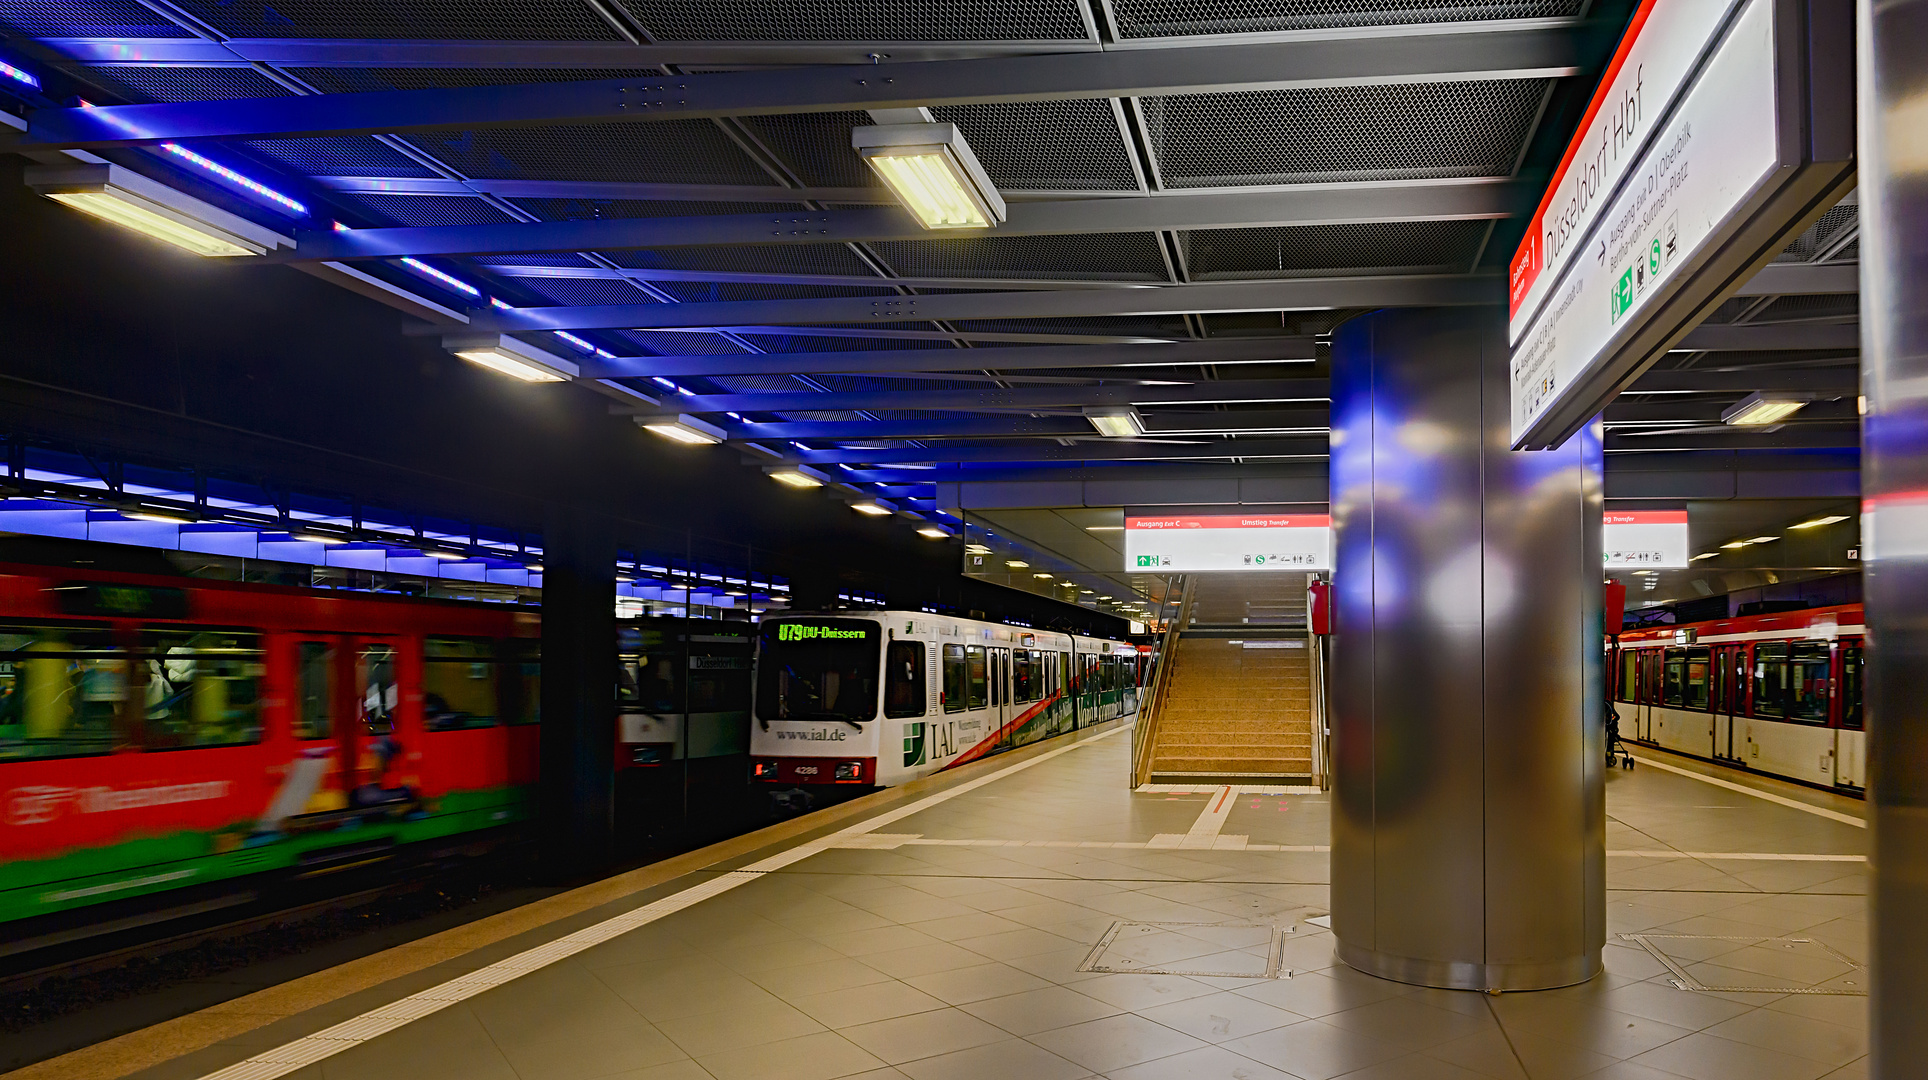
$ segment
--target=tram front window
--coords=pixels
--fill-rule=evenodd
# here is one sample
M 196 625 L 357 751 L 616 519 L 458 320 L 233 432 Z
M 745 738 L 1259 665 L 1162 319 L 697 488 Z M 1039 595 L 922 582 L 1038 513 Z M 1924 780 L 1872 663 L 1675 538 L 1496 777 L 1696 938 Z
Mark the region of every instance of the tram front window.
M 766 621 L 761 629 L 756 711 L 759 721 L 838 721 L 855 724 L 872 719 L 876 715 L 881 627 L 875 623 L 842 619 Z

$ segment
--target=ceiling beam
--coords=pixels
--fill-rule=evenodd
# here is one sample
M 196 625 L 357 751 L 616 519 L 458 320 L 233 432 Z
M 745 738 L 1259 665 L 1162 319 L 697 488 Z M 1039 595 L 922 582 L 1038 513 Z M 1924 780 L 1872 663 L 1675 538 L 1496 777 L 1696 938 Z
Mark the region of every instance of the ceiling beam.
M 1418 221 L 1491 220 L 1525 213 L 1538 191 L 1531 184 L 1497 177 L 1322 186 L 1242 192 L 1065 200 L 1010 204 L 1007 220 L 993 229 L 958 238 L 956 242 L 978 242 L 997 237 Z M 845 210 L 388 228 L 298 232 L 295 250 L 262 257 L 269 262 L 372 259 L 417 256 L 575 252 L 705 246 L 948 240 L 919 226 L 901 207 L 883 206 Z
M 739 374 L 812 374 L 917 373 L 988 370 L 1007 371 L 1109 367 L 1157 367 L 1197 364 L 1233 364 L 1313 361 L 1316 357 L 1316 340 L 1308 335 L 1265 338 L 1229 339 L 1119 345 L 1074 345 L 996 348 L 890 350 L 758 354 L 642 356 L 581 360 L 584 378 L 662 377 L 669 378 Z
M 1833 295 L 1859 293 L 1860 266 L 1856 261 L 1822 263 L 1773 263 L 1764 267 L 1734 295 L 1741 296 L 1808 295 Z
M 889 323 L 922 320 L 953 321 L 1141 316 L 1204 313 L 1263 312 L 1305 308 L 1396 307 L 1498 304 L 1503 300 L 1503 279 L 1496 275 L 1417 275 L 1402 277 L 1334 277 L 1175 285 L 1137 289 L 1038 291 L 676 303 L 648 303 L 535 308 L 471 313 L 469 329 L 479 333 L 521 333 L 557 330 L 616 329 L 699 329 L 728 324 L 812 324 Z
M 963 104 L 1154 96 L 1346 85 L 1559 78 L 1579 72 L 1578 43 L 1571 28 L 1527 28 L 1159 47 L 854 66 L 824 65 L 602 80 L 43 110 L 32 112 L 24 141 L 37 149 L 94 149 L 169 141 L 280 138 L 796 114 Z
M 668 281 L 678 282 L 821 285 L 878 288 L 898 287 L 955 289 L 1042 290 L 1048 291 L 1071 288 L 1110 289 L 1142 287 L 1153 280 L 1145 277 L 1104 280 L 1088 278 L 1024 278 L 899 276 L 886 278 L 875 274 L 814 274 L 703 270 L 680 270 L 594 267 L 590 266 L 501 266 L 490 266 L 490 273 L 497 277 L 527 279 Z
M 926 447 L 895 447 L 887 449 L 814 449 L 785 455 L 807 464 L 865 464 L 878 465 L 957 462 L 1006 462 L 1081 460 L 1166 460 L 1239 455 L 1324 457 L 1328 451 L 1326 435 L 1306 436 L 1240 437 L 1236 439 L 1204 439 L 1188 442 L 1163 442 L 1096 439 L 1068 446 L 1051 443 L 986 444 L 954 441 Z
M 1668 392 L 1750 393 L 1759 390 L 1802 391 L 1821 393 L 1856 393 L 1859 386 L 1859 373 L 1857 364 L 1850 362 L 1826 367 L 1810 368 L 1755 367 L 1737 370 L 1717 370 L 1691 369 L 1669 370 L 1651 369 L 1639 377 L 1626 393 L 1632 394 Z
M 1859 349 L 1861 341 L 1859 322 L 1842 323 L 1772 323 L 1704 324 L 1689 332 L 1674 348 L 1673 352 L 1772 351 L 1830 351 Z
M 492 195 L 504 198 L 610 200 L 758 202 L 801 204 L 806 201 L 873 203 L 883 204 L 896 201 L 887 189 L 879 187 L 848 187 L 781 188 L 767 185 L 695 184 L 510 179 L 319 175 L 309 179 L 329 190 L 353 194 L 471 197 Z
M 1841 424 L 1808 426 L 1790 425 L 1773 432 L 1749 432 L 1738 429 L 1716 432 L 1697 431 L 1685 433 L 1656 432 L 1637 435 L 1608 432 L 1604 448 L 1609 452 L 1672 452 L 1694 450 L 1765 450 L 1858 448 L 1860 444 L 1859 424 Z
M 1080 417 L 1016 417 L 980 416 L 948 419 L 747 422 L 725 425 L 728 441 L 740 443 L 797 440 L 858 440 L 867 441 L 1055 437 L 1064 438 L 1094 434 L 1092 426 Z M 652 422 L 660 417 L 637 416 L 638 423 Z
M 36 38 L 36 43 L 80 63 L 117 65 L 133 63 L 182 67 L 243 67 L 267 63 L 295 67 L 563 69 L 613 69 L 654 67 L 665 64 L 744 66 L 869 65 L 879 47 L 876 43 L 756 42 L 679 42 L 635 44 L 617 41 L 488 41 L 371 39 L 236 38 L 219 41 L 190 38 L 73 37 Z M 1098 50 L 1098 45 L 1085 39 L 1041 42 L 890 42 L 889 57 L 900 62 Z
M 1330 385 L 1325 379 L 1270 380 L 1214 380 L 1176 386 L 1117 385 L 1035 386 L 954 390 L 790 392 L 775 392 L 680 396 L 674 400 L 675 413 L 699 413 L 881 410 L 1025 411 L 1103 406 L 1293 401 L 1325 401 Z

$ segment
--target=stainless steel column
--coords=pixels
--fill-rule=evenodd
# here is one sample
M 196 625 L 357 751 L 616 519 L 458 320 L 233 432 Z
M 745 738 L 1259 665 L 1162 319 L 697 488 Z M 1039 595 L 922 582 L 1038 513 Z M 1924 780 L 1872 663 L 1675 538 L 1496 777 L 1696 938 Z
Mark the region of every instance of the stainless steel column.
M 1922 690 L 1928 683 L 1928 3 L 1923 0 L 1860 0 L 1858 84 L 1863 340 L 1862 373 L 1868 411 L 1863 424 L 1864 586 L 1867 643 L 1866 692 L 1873 883 L 1871 898 L 1871 1077 L 1881 1080 L 1921 1077 L 1928 1068 L 1928 697 Z
M 1333 725 L 1332 911 L 1339 956 L 1354 968 L 1404 982 L 1468 989 L 1534 989 L 1582 982 L 1598 972 L 1605 931 L 1601 583 L 1601 449 L 1593 427 L 1556 452 L 1509 452 L 1505 323 L 1499 309 L 1382 312 L 1345 323 L 1333 342 L 1332 468 L 1336 623 L 1330 695 Z

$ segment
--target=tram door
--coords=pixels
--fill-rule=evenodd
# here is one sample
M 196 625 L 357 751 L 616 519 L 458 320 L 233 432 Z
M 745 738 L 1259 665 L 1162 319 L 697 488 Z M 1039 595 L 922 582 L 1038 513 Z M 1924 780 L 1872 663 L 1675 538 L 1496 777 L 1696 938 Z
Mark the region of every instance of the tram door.
M 1725 645 L 1714 648 L 1712 663 L 1712 682 L 1709 706 L 1713 719 L 1713 756 L 1718 760 L 1739 761 L 1745 745 L 1744 739 L 1737 742 L 1737 728 L 1742 727 L 1737 719 L 1744 711 L 1747 683 L 1745 647 L 1740 645 Z
M 988 722 L 992 729 L 982 736 L 997 735 L 996 747 L 1005 748 L 1010 745 L 1010 735 L 1003 730 L 1008 722 L 1011 708 L 1010 665 L 1010 649 L 990 649 L 989 653 L 990 665 L 990 702 L 991 708 Z
M 295 738 L 307 744 L 284 782 L 284 791 L 277 796 L 277 812 L 284 815 L 316 810 L 340 809 L 360 785 L 379 784 L 400 743 L 395 736 L 399 703 L 398 642 L 389 639 L 303 633 L 295 643 Z
M 1659 700 L 1659 692 L 1663 652 L 1658 649 L 1640 649 L 1635 652 L 1637 677 L 1636 682 L 1633 739 L 1648 744 L 1654 744 L 1654 704 Z

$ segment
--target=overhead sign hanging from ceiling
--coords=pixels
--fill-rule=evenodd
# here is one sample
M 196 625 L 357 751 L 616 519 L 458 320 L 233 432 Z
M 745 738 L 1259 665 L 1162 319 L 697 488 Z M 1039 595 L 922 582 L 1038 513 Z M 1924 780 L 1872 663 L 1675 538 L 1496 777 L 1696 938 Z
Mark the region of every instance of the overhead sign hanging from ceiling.
M 1305 571 L 1331 568 L 1331 520 L 1329 515 L 1189 515 L 1129 516 L 1124 529 L 1127 571 L 1171 573 L 1292 570 Z
M 1560 445 L 1845 193 L 1853 181 L 1853 0 L 1643 0 L 1511 264 L 1509 279 L 1511 431 L 1514 449 L 1541 449 Z
M 1603 560 L 1606 569 L 1657 569 L 1682 568 L 1689 565 L 1688 513 L 1684 510 L 1608 512 L 1603 515 Z

